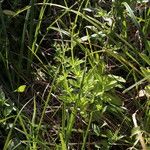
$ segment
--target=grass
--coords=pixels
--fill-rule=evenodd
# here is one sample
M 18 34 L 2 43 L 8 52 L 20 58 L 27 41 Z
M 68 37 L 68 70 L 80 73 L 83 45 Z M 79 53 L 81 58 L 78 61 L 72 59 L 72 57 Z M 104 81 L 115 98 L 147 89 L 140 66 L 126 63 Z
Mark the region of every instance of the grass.
M 1 48 L 0 57 L 0 70 L 1 68 L 0 80 L 1 85 L 0 92 L 0 105 L 1 109 L 0 114 L 0 148 L 5 150 L 10 149 L 16 150 L 23 149 L 59 149 L 63 150 L 70 149 L 109 149 L 139 149 L 148 150 L 150 147 L 150 115 L 149 108 L 150 104 L 149 100 L 150 96 L 150 71 L 149 67 L 150 63 L 149 54 L 150 54 L 149 33 L 149 2 L 134 2 L 125 0 L 109 3 L 109 8 L 106 2 L 94 3 L 89 0 L 80 1 L 72 2 L 74 1 L 63 0 L 57 3 L 49 0 L 44 0 L 40 2 L 32 0 L 25 3 L 10 0 L 9 2 L 0 1 L 0 18 L 2 23 L 0 30 L 0 44 Z

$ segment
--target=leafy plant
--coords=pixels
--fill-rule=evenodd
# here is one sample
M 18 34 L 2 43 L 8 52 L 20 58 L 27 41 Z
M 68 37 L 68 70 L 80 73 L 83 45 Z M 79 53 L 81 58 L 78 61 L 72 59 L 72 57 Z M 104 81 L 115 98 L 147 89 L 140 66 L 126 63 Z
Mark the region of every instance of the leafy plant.
M 82 0 L 74 1 L 62 0 L 57 2 L 47 0 L 39 1 L 30 0 L 23 3 L 11 0 L 9 1 L 0 1 L 0 19 L 2 23 L 0 26 L 0 46 L 1 50 L 0 55 L 0 84 L 4 87 L 0 89 L 0 125 L 1 131 L 0 136 L 3 142 L 0 149 L 82 149 L 148 149 L 150 144 L 149 139 L 149 122 L 150 124 L 149 99 L 150 92 L 149 83 L 149 67 L 150 63 L 149 56 L 149 1 L 133 1 L 129 0 L 111 1 L 97 1 Z M 4 95 L 3 89 L 7 91 Z

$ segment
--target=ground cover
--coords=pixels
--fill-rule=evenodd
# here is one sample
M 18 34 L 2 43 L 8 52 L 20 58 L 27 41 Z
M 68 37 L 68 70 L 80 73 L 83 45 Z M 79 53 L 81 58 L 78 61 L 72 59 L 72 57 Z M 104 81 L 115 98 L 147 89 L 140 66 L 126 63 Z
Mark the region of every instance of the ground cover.
M 0 149 L 9 150 L 31 149 L 34 150 L 57 149 L 63 150 L 106 149 L 110 150 L 121 149 L 141 149 L 146 150 L 150 149 L 150 67 L 150 43 L 149 39 L 150 15 L 150 1 L 140 1 L 122 0 L 118 1 L 104 0 L 99 1 L 95 0 L 81 0 L 75 1 L 63 0 L 56 2 L 52 0 L 35 1 L 37 0 L 20 1 L 8 0 L 0 2 L 0 18 L 1 22 L 0 27 L 0 99 Z

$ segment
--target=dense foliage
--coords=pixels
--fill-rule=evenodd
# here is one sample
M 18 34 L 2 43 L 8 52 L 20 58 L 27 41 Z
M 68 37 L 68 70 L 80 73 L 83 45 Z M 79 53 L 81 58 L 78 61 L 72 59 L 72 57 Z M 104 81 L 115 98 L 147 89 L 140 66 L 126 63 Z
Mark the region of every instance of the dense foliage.
M 63 150 L 106 149 L 110 150 L 121 149 L 139 149 L 148 150 L 150 147 L 150 49 L 150 35 L 149 31 L 150 23 L 150 1 L 126 0 L 62 0 L 58 1 L 50 0 L 25 0 L 21 1 L 13 0 L 5 1 L 1 0 L 0 3 L 0 71 L 0 149 L 9 150 L 31 149 L 34 150 L 57 149 Z

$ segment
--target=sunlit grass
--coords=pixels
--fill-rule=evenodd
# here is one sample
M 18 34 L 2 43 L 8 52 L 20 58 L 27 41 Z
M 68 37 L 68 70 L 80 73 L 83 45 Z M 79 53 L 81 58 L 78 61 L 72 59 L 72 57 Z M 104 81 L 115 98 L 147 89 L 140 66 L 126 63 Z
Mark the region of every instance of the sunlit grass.
M 2 108 L 0 115 L 0 127 L 5 130 L 5 134 L 0 133 L 3 139 L 2 145 L 4 150 L 11 149 L 61 149 L 63 150 L 70 149 L 141 149 L 145 150 L 149 148 L 150 142 L 149 140 L 150 136 L 149 130 L 150 118 L 149 108 L 150 88 L 149 80 L 150 76 L 149 41 L 148 37 L 149 15 L 149 9 L 144 13 L 144 17 L 137 15 L 133 7 L 135 5 L 130 1 L 123 1 L 113 2 L 109 9 L 104 2 L 100 4 L 94 4 L 88 0 L 79 1 L 72 3 L 66 0 L 57 3 L 47 0 L 42 2 L 38 2 L 31 0 L 27 6 L 25 6 L 16 1 L 12 3 L 9 13 L 14 13 L 8 16 L 8 10 L 4 12 L 2 5 L 0 5 L 1 21 L 2 22 L 0 35 L 2 37 L 0 42 L 2 50 L 0 53 L 1 69 L 3 68 L 1 76 L 2 91 L 0 95 L 1 100 L 0 105 Z M 22 32 L 15 34 L 10 22 L 14 19 L 16 24 L 22 23 Z M 129 32 L 131 27 L 135 32 Z M 145 23 L 141 22 L 145 19 Z

